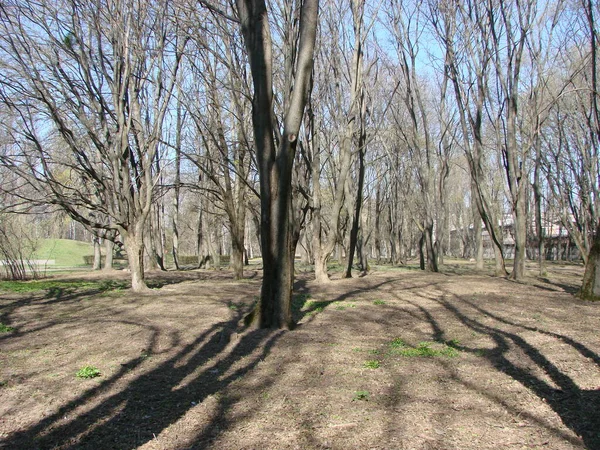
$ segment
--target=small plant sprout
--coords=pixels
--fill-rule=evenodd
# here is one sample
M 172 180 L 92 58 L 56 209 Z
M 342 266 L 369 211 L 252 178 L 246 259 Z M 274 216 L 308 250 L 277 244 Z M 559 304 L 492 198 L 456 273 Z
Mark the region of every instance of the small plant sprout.
M 100 370 L 93 366 L 84 366 L 76 373 L 76 377 L 81 378 L 88 379 L 98 377 L 101 375 Z
M 380 367 L 380 362 L 376 360 L 370 360 L 368 361 L 367 361 L 362 365 L 366 368 L 372 369 L 376 369 Z
M 14 331 L 14 328 L 0 323 L 0 333 L 8 333 Z
M 387 303 L 383 300 L 381 299 L 378 299 L 374 300 L 373 304 L 376 305 L 384 305 Z
M 355 392 L 353 397 L 353 401 L 368 401 L 370 396 L 370 394 L 368 391 L 364 390 L 360 390 Z
M 459 340 L 455 339 L 451 339 L 445 342 L 448 347 L 452 347 L 455 348 L 460 346 L 461 345 Z
M 390 346 L 390 347 L 395 348 L 399 348 L 407 346 L 403 339 L 398 337 L 391 341 Z

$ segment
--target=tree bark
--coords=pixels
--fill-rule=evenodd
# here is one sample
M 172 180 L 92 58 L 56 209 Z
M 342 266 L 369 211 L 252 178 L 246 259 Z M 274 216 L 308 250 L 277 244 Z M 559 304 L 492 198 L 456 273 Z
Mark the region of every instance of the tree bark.
M 274 137 L 272 74 L 272 47 L 267 10 L 264 0 L 237 0 L 238 15 L 249 58 L 254 88 L 252 107 L 252 118 L 259 174 L 261 203 L 261 235 L 263 256 L 263 277 L 260 301 L 252 319 L 262 328 L 294 328 L 291 312 L 291 306 L 294 270 L 294 252 L 291 225 L 291 192 L 292 172 L 298 137 L 304 111 L 310 91 L 319 4 L 319 0 L 306 0 L 301 4 L 299 37 L 298 42 L 295 81 L 283 122 L 283 132 L 277 149 Z
M 115 245 L 114 241 L 116 232 L 111 232 L 113 233 L 109 233 L 105 239 L 105 262 L 103 270 L 108 271 L 112 271 L 113 269 L 114 253 L 113 255 Z
M 350 234 L 347 264 L 345 278 L 352 278 L 352 268 L 355 252 L 357 250 L 359 241 L 359 234 L 361 223 L 361 213 L 363 201 L 363 195 L 365 172 L 365 156 L 366 132 L 362 123 L 358 144 L 358 163 L 359 167 L 358 172 L 358 181 L 352 225 Z M 364 99 L 360 101 L 363 103 Z
M 93 239 L 94 260 L 93 261 L 93 270 L 96 271 L 101 269 L 101 252 L 100 237 L 96 234 L 94 234 Z
M 179 262 L 179 217 L 181 181 L 181 138 L 183 122 L 181 102 L 178 98 L 176 117 L 176 124 L 175 161 L 175 173 L 173 199 L 173 208 L 171 224 L 172 232 L 172 253 L 174 265 L 177 271 L 181 269 Z
M 599 224 L 594 237 L 593 244 L 590 250 L 587 263 L 585 267 L 585 271 L 580 295 L 584 300 L 600 301 L 600 226 Z
M 592 0 L 583 1 L 590 34 L 592 77 L 592 90 L 591 94 L 592 112 L 593 117 L 592 122 L 593 126 L 591 133 L 594 139 L 594 147 L 600 143 L 600 108 L 598 104 L 598 98 L 599 94 L 598 90 L 597 69 L 597 35 L 596 24 L 594 14 L 594 6 Z M 600 220 L 595 224 L 596 228 L 592 246 L 587 259 L 581 293 L 582 298 L 590 300 L 600 300 Z
M 124 244 L 127 255 L 131 277 L 131 282 L 132 290 L 137 293 L 144 293 L 150 291 L 145 282 L 144 259 L 144 255 L 145 249 L 143 235 L 142 231 L 138 229 L 135 233 L 129 233 L 124 236 Z

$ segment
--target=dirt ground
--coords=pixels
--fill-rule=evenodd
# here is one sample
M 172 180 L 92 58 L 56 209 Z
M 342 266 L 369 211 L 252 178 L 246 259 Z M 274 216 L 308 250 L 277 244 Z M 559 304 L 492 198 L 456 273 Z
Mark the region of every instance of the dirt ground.
M 532 276 L 523 284 L 447 266 L 444 273 L 430 274 L 408 269 L 377 270 L 366 277 L 335 281 L 323 287 L 315 284 L 308 273 L 297 275 L 295 305 L 299 326 L 292 332 L 243 329 L 241 319 L 251 308 L 260 288 L 260 271 L 247 271 L 247 279 L 235 282 L 229 272 L 200 271 L 153 273 L 148 276 L 157 289 L 153 295 L 134 295 L 127 289 L 66 288 L 30 293 L 0 292 L 0 323 L 13 327 L 15 331 L 0 333 L 0 448 L 7 449 L 464 449 L 600 449 L 600 304 L 581 302 L 573 294 L 581 281 L 582 267 L 575 265 L 554 265 L 545 279 Z M 75 373 L 84 365 L 97 366 L 102 376 L 91 379 L 76 378 Z M 114 273 L 114 280 L 126 280 L 126 273 Z M 107 276 L 94 273 L 89 279 Z

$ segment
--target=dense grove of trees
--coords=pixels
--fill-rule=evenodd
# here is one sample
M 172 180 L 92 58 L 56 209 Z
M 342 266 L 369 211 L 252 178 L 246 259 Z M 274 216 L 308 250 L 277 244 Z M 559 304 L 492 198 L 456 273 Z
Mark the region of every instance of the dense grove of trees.
M 1 236 L 12 212 L 60 211 L 85 227 L 96 239 L 122 242 L 129 260 L 133 290 L 144 291 L 144 262 L 164 269 L 168 253 L 176 266 L 218 264 L 225 254 L 237 278 L 242 278 L 245 258 L 262 255 L 264 274 L 261 302 L 254 317 L 261 326 L 291 327 L 290 304 L 295 254 L 314 266 L 316 280 L 328 283 L 327 263 L 337 257 L 349 278 L 355 269 L 367 273 L 370 262 L 400 264 L 416 256 L 424 270 L 438 271 L 446 256 L 472 258 L 480 269 L 485 258 L 494 258 L 497 274 L 519 280 L 525 276 L 525 259 L 536 259 L 543 275 L 545 260 L 577 256 L 585 262 L 584 296 L 600 296 L 600 216 L 598 70 L 599 4 L 590 0 L 379 0 L 238 0 L 234 3 L 217 0 L 153 0 L 148 2 L 47 0 L 35 3 L 13 0 L 0 5 L 0 170 L 3 178 Z

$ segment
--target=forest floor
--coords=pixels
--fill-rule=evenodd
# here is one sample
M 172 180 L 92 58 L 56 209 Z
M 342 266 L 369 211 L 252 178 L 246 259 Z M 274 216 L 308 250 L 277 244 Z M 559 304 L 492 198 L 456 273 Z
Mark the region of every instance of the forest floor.
M 244 329 L 242 318 L 252 307 L 260 288 L 260 270 L 248 270 L 246 280 L 234 281 L 229 271 L 192 271 L 149 274 L 150 284 L 158 289 L 151 295 L 134 295 L 127 287 L 127 273 L 62 276 L 32 289 L 0 291 L 0 448 L 5 449 L 450 449 L 600 449 L 600 303 L 585 303 L 574 296 L 582 276 L 581 265 L 553 264 L 544 278 L 536 277 L 533 264 L 526 282 L 518 283 L 471 271 L 466 265 L 445 266 L 443 273 L 432 274 L 410 269 L 377 270 L 363 278 L 337 279 L 325 286 L 316 285 L 309 273 L 298 273 L 295 292 L 295 313 L 300 325 L 292 332 Z M 98 368 L 100 376 L 88 380 L 74 376 L 86 364 Z

